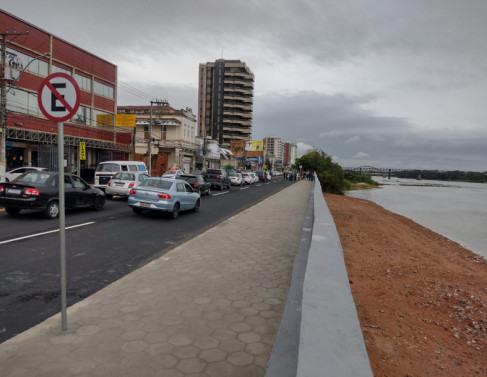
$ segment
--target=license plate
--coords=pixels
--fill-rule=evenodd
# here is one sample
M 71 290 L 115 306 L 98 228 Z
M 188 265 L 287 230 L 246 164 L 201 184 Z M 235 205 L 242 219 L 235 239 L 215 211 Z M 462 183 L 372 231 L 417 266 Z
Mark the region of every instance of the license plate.
M 115 185 L 118 186 L 124 186 L 124 183 L 122 182 L 115 182 Z
M 20 195 L 21 194 L 21 190 L 19 189 L 13 189 L 11 188 L 7 190 L 7 193 L 16 195 Z
M 145 203 L 141 202 L 140 205 L 142 207 L 149 207 L 152 205 L 149 203 Z

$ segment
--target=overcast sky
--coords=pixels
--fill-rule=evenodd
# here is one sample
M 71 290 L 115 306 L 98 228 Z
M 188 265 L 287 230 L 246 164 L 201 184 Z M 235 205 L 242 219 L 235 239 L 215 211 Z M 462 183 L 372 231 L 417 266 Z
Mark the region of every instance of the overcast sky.
M 320 148 L 342 166 L 364 166 L 429 169 L 487 171 L 487 0 L 481 0 L 260 0 L 156 0 L 120 1 L 23 0 L 2 2 L 3 9 L 118 66 L 119 105 L 147 105 L 156 98 L 167 99 L 173 108 L 191 107 L 197 114 L 198 63 L 212 62 L 219 58 L 243 60 L 255 74 L 253 140 L 273 135 L 298 144 L 300 156 L 310 147 Z

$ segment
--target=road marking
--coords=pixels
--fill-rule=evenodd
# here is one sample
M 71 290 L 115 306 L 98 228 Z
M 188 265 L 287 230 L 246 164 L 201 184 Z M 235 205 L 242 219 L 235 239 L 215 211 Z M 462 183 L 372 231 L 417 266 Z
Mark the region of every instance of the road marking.
M 224 192 L 213 194 L 212 195 L 212 196 L 216 196 L 226 194 L 230 193 L 228 192 L 230 191 L 226 191 Z
M 240 188 L 240 190 L 245 190 L 251 188 L 249 187 L 244 187 Z
M 10 240 L 0 241 L 0 245 L 8 243 L 26 239 L 44 235 L 53 233 L 58 232 L 59 232 L 59 229 L 55 229 L 57 230 L 53 230 L 39 233 L 26 236 L 13 239 Z M 89 223 L 85 223 L 71 226 L 64 228 L 67 229 L 71 229 L 88 225 L 94 224 L 96 222 L 87 222 Z

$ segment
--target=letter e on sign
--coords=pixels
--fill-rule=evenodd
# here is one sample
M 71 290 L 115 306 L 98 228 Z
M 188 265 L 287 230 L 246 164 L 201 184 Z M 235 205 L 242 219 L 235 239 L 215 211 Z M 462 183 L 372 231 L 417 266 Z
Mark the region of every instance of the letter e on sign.
M 43 114 L 50 120 L 58 122 L 62 122 L 71 118 L 75 115 L 79 107 L 80 101 L 80 90 L 78 85 L 71 75 L 63 73 L 54 73 L 45 78 L 41 84 L 38 91 L 38 101 L 39 107 Z

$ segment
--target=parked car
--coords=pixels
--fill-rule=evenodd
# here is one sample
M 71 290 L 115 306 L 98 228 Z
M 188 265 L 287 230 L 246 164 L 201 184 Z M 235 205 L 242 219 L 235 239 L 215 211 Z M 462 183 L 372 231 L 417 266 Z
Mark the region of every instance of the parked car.
M 16 215 L 23 209 L 41 210 L 47 218 L 52 219 L 58 217 L 59 213 L 59 202 L 58 173 L 49 171 L 32 171 L 16 178 L 15 182 L 3 183 L 0 184 L 0 205 L 4 206 L 7 213 L 11 215 Z M 64 174 L 65 202 L 66 209 L 84 207 L 89 207 L 95 210 L 101 210 L 105 203 L 105 195 L 100 189 L 92 188 L 84 181 L 80 177 L 73 174 Z
M 180 175 L 184 174 L 184 172 L 180 170 L 175 169 L 171 169 L 167 171 L 162 175 L 162 177 L 167 178 L 172 178 L 174 179 L 179 178 Z
M 241 173 L 230 173 L 231 184 L 234 185 L 243 186 L 245 182 L 244 181 Z
M 257 173 L 252 172 L 250 173 L 253 179 L 253 184 L 258 183 L 259 181 L 259 179 L 257 175 L 255 174 Z
M 145 163 L 140 161 L 106 161 L 100 163 L 97 167 L 95 172 L 94 183 L 94 187 L 104 190 L 110 180 L 116 173 L 121 172 L 139 172 L 148 173 Z
M 268 176 L 266 172 L 264 171 L 257 171 L 255 172 L 260 182 L 267 182 L 268 180 Z
M 193 175 L 204 175 L 207 173 L 203 170 L 194 170 L 193 172 L 192 170 L 190 174 Z
M 194 175 L 184 174 L 182 175 L 178 178 L 187 182 L 196 190 L 201 194 L 199 195 L 210 195 L 211 189 L 211 185 L 202 174 Z
M 227 173 L 225 169 L 221 168 L 223 169 L 207 169 L 206 174 L 207 181 L 211 184 L 211 187 L 216 187 L 220 190 L 221 190 L 226 186 L 229 190 L 231 187 L 231 180 Z
M 20 167 L 12 170 L 6 173 L 6 182 L 10 182 L 12 181 L 19 176 L 27 172 L 32 171 L 47 171 L 47 168 L 39 167 Z
M 157 177 L 151 177 L 143 182 L 139 185 L 131 190 L 128 200 L 128 204 L 137 215 L 145 210 L 161 212 L 166 212 L 175 220 L 178 216 L 180 211 L 191 210 L 195 212 L 199 211 L 200 205 L 200 194 L 191 187 L 190 184 L 182 180 L 176 179 Z
M 138 185 L 145 180 L 149 178 L 148 174 L 144 172 L 118 172 L 109 181 L 105 190 L 106 198 L 111 199 L 115 195 L 124 197 L 128 197 L 130 190 Z
M 242 178 L 245 184 L 249 184 L 249 185 L 254 183 L 254 179 L 251 174 L 252 173 L 244 172 L 240 174 L 242 174 Z

